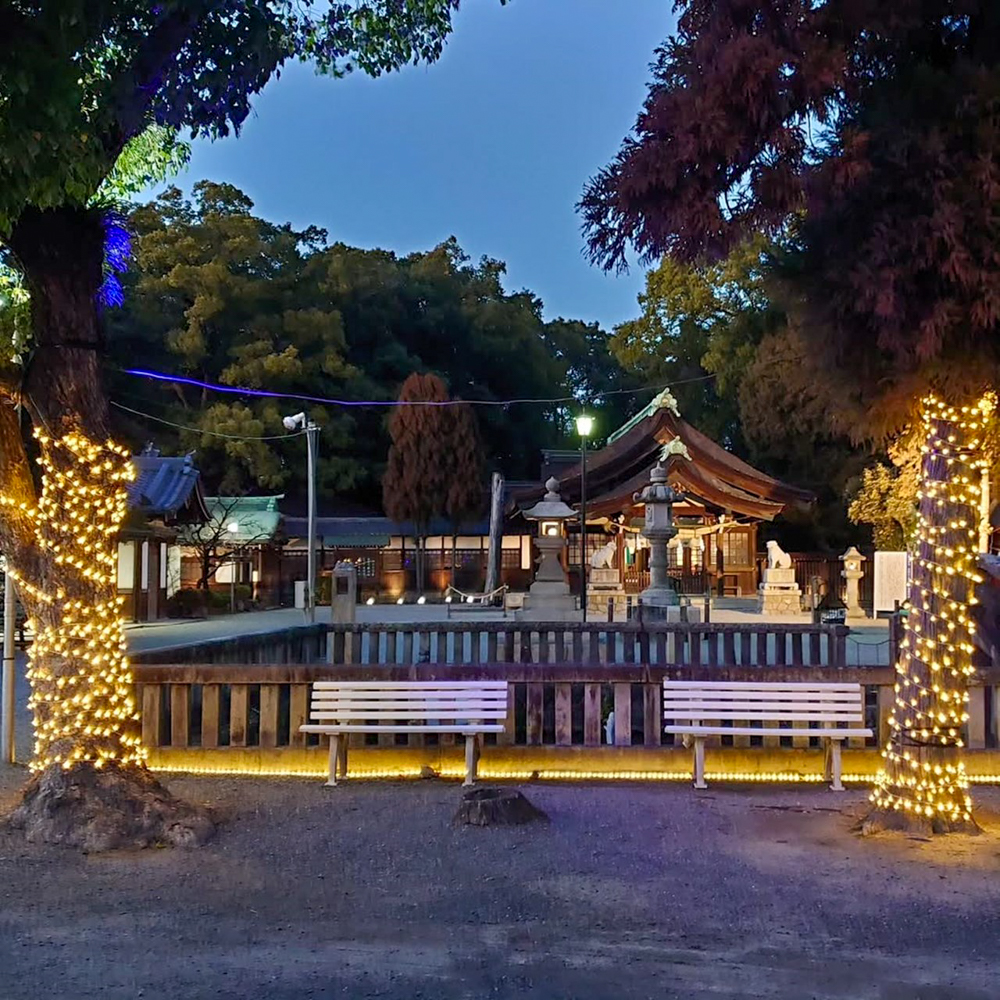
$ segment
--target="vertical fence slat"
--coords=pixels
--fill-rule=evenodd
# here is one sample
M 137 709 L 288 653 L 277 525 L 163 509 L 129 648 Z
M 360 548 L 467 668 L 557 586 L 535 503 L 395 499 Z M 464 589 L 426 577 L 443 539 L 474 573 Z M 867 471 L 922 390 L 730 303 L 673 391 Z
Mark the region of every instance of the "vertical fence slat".
M 231 684 L 230 689 L 230 746 L 245 747 L 247 743 L 247 722 L 249 687 L 245 684 Z
M 803 651 L 803 636 L 801 632 L 796 632 L 791 634 L 791 663 L 795 666 L 801 666 L 804 664 Z
M 187 747 L 189 743 L 189 708 L 190 688 L 189 684 L 170 684 L 171 725 L 171 745 L 177 747 Z
M 497 662 L 497 633 L 491 629 L 487 634 L 486 645 L 486 662 L 492 664 Z
M 201 744 L 203 748 L 217 748 L 219 744 L 219 723 L 220 689 L 219 684 L 203 684 L 202 691 Z
M 555 741 L 557 746 L 567 746 L 572 745 L 571 685 L 567 683 L 556 683 L 555 688 Z
M 293 747 L 303 747 L 306 743 L 306 735 L 299 731 L 301 725 L 306 723 L 308 716 L 308 704 L 310 685 L 306 684 L 292 684 L 290 690 L 289 731 L 289 745 Z
M 618 682 L 613 685 L 615 718 L 614 723 L 614 739 L 617 746 L 631 746 L 631 682 Z
M 660 683 L 648 683 L 643 686 L 643 713 L 644 745 L 649 746 L 659 746 L 661 742 L 661 729 L 663 724 L 661 717 L 661 699 L 662 689 Z
M 587 683 L 584 687 L 584 745 L 589 746 L 599 746 L 601 742 L 601 685 L 597 683 Z
M 142 689 L 142 714 L 141 737 L 143 745 L 150 747 L 158 747 L 161 743 L 160 721 L 161 717 L 162 687 L 158 684 L 143 684 Z
M 528 745 L 540 745 L 542 741 L 543 713 L 543 694 L 544 686 L 540 683 L 528 682 L 527 687 L 526 724 L 526 741 Z
M 279 684 L 262 684 L 260 691 L 260 720 L 259 741 L 260 747 L 269 748 L 277 746 L 279 703 Z

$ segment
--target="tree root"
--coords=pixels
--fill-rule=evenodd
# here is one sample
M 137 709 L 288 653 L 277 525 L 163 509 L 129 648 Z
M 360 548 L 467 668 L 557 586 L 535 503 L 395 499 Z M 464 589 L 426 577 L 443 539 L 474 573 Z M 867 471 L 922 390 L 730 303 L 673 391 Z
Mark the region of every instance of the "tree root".
M 909 812 L 893 810 L 873 809 L 861 819 L 854 830 L 862 836 L 869 836 L 884 832 L 899 832 L 927 837 L 952 833 L 972 835 L 980 834 L 982 830 L 974 819 L 953 821 L 938 817 L 931 819 L 916 816 Z
M 68 769 L 56 765 L 32 777 L 25 788 L 21 802 L 6 820 L 8 828 L 21 832 L 27 841 L 79 848 L 86 853 L 128 848 L 159 846 L 192 847 L 205 843 L 214 833 L 215 825 L 207 809 L 178 800 L 145 768 L 113 766 L 97 769 L 88 764 L 80 764 Z

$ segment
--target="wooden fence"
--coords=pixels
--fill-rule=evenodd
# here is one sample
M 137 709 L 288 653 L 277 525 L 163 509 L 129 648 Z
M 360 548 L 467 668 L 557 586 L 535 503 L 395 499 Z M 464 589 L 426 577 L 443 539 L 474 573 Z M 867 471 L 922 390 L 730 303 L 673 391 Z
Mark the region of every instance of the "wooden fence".
M 642 624 L 634 622 L 610 624 L 477 622 L 412 624 L 358 624 L 329 626 L 327 662 L 333 665 L 490 664 L 548 664 L 738 667 L 786 666 L 843 668 L 848 665 L 847 645 L 850 629 L 840 625 L 765 624 L 750 627 L 733 624 Z
M 297 731 L 307 718 L 311 684 L 321 679 L 442 680 L 506 679 L 509 683 L 508 712 L 504 731 L 486 742 L 512 746 L 602 746 L 609 714 L 614 711 L 614 743 L 618 746 L 673 746 L 674 736 L 662 733 L 662 680 L 710 677 L 722 680 L 844 680 L 865 684 L 868 724 L 878 733 L 881 715 L 888 712 L 893 680 L 888 668 L 771 667 L 763 668 L 699 668 L 642 664 L 588 667 L 532 664 L 485 664 L 478 666 L 410 665 L 354 667 L 259 665 L 198 666 L 149 664 L 136 667 L 144 744 L 150 747 L 263 748 L 316 746 L 320 740 Z M 760 736 L 716 737 L 709 745 L 778 747 L 818 745 L 818 737 L 784 737 L 779 727 L 761 730 Z M 453 735 L 393 734 L 356 734 L 350 738 L 355 746 L 430 746 L 454 744 Z M 865 746 L 865 740 L 852 740 L 851 746 Z

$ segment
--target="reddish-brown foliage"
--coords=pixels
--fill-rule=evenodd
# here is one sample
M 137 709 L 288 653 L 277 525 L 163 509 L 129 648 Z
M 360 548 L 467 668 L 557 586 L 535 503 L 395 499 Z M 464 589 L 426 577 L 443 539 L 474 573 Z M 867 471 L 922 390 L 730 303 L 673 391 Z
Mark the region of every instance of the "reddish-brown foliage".
M 592 258 L 607 267 L 621 266 L 630 245 L 647 261 L 669 254 L 686 260 L 718 258 L 754 232 L 785 233 L 788 248 L 778 266 L 790 310 L 815 341 L 851 372 L 856 406 L 871 400 L 873 388 L 908 396 L 931 380 L 949 392 L 971 392 L 996 373 L 1000 316 L 1000 3 L 985 0 L 681 0 L 677 34 L 658 51 L 649 96 L 635 128 L 614 162 L 591 182 L 581 203 Z

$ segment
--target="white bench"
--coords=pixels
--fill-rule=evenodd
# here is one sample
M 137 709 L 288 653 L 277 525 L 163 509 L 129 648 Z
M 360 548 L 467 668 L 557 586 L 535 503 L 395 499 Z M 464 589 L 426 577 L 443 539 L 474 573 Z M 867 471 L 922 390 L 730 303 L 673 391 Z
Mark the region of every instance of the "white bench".
M 317 681 L 313 685 L 310 713 L 313 722 L 300 727 L 300 732 L 330 735 L 328 786 L 337 785 L 338 764 L 341 778 L 347 776 L 347 739 L 341 737 L 353 733 L 452 733 L 466 736 L 466 774 L 464 784 L 471 785 L 475 781 L 482 734 L 503 732 L 507 711 L 507 681 Z
M 673 722 L 664 726 L 664 732 L 694 736 L 694 786 L 705 789 L 705 738 L 711 735 L 756 735 L 821 737 L 827 741 L 826 775 L 834 791 L 842 791 L 841 744 L 844 738 L 873 736 L 872 731 L 864 726 L 864 705 L 861 685 L 854 683 L 663 681 L 663 718 Z M 763 729 L 764 723 L 799 723 L 794 727 Z M 808 728 L 812 721 L 823 728 Z M 676 724 L 676 720 L 688 720 L 686 724 Z M 762 724 L 751 728 L 750 721 Z M 730 725 L 719 725 L 728 720 Z

